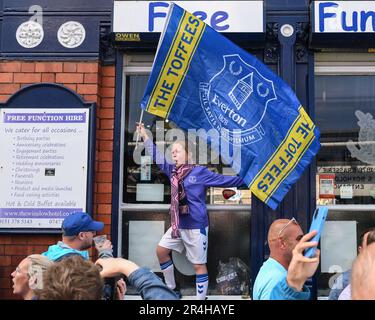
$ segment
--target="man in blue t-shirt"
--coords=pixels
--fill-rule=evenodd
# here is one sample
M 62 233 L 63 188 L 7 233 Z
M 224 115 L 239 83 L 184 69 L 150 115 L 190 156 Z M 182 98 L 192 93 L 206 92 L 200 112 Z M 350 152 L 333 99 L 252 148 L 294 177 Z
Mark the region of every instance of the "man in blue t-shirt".
M 319 264 L 319 250 L 314 258 L 307 258 L 302 255 L 306 248 L 317 246 L 317 242 L 308 242 L 316 233 L 316 231 L 309 233 L 304 236 L 301 228 L 296 220 L 293 217 L 291 220 L 285 219 L 279 219 L 274 221 L 269 228 L 268 237 L 268 242 L 270 250 L 270 256 L 268 260 L 264 262 L 256 278 L 253 290 L 253 300 L 306 300 L 310 298 L 310 291 L 304 284 L 306 280 L 314 274 Z
M 104 228 L 104 223 L 92 219 L 90 215 L 84 212 L 74 212 L 67 216 L 62 223 L 62 241 L 60 241 L 56 244 L 49 247 L 47 251 L 41 254 L 53 261 L 58 261 L 70 255 L 79 255 L 88 261 L 89 257 L 89 253 L 87 250 L 91 248 L 93 243 L 93 237 L 100 231 Z M 106 240 L 102 246 L 94 245 L 99 254 L 99 258 L 113 257 L 112 248 L 112 244 L 110 240 Z

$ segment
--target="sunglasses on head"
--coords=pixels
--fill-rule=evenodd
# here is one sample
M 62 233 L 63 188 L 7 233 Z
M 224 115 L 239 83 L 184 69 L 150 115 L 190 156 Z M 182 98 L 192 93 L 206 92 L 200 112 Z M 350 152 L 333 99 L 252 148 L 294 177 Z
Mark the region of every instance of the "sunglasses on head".
M 290 224 L 295 223 L 297 225 L 299 225 L 297 221 L 293 216 L 292 219 L 289 221 L 288 222 L 285 226 L 281 228 L 278 234 L 277 238 L 280 238 L 282 233 Z M 301 239 L 297 239 L 295 240 L 299 240 Z M 302 239 L 302 236 L 301 237 Z

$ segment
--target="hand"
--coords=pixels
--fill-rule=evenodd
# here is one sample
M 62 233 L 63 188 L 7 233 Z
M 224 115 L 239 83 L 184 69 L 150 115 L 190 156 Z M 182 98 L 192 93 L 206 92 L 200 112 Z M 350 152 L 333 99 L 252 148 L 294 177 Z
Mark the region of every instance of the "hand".
M 144 129 L 144 125 L 145 124 L 141 123 L 136 122 L 137 126 L 136 128 L 137 132 L 143 140 L 144 142 L 149 138 L 147 134 L 145 127 Z
M 288 269 L 287 280 L 288 286 L 293 288 L 298 291 L 302 291 L 303 286 L 306 281 L 309 277 L 313 276 L 319 264 L 320 251 L 317 249 L 315 257 L 311 258 L 308 258 L 303 255 L 304 250 L 308 248 L 315 247 L 318 245 L 318 242 L 309 242 L 317 233 L 317 231 L 313 231 L 303 236 L 299 243 L 296 246 L 293 251 L 293 256 L 290 264 Z
M 138 269 L 139 269 L 139 266 L 132 262 L 128 260 L 121 258 L 105 258 L 103 259 L 98 259 L 95 263 L 96 265 L 100 265 L 102 267 L 102 271 L 100 273 L 103 278 L 108 278 L 117 276 L 122 274 L 126 276 L 128 276 L 133 272 Z
M 113 248 L 113 246 L 110 240 L 106 239 L 108 240 L 105 240 L 103 244 L 99 246 L 95 245 L 95 248 L 99 251 L 108 250 L 112 250 Z
M 117 294 L 117 299 L 120 300 L 125 300 L 125 296 L 126 290 L 127 290 L 125 281 L 121 278 L 121 279 L 117 281 L 117 288 L 116 286 Z

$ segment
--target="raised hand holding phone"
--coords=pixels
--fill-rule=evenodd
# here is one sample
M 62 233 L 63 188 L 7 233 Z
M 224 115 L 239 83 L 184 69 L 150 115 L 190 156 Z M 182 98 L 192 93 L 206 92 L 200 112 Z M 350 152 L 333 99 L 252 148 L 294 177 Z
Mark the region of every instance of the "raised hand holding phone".
M 319 264 L 320 258 L 320 252 L 317 248 L 318 243 L 312 240 L 317 234 L 316 230 L 305 234 L 293 250 L 293 255 L 292 259 L 288 268 L 287 281 L 288 286 L 299 292 L 303 290 L 303 286 L 308 278 L 314 275 Z M 307 257 L 303 255 L 304 251 L 311 249 L 311 248 L 315 248 L 314 255 L 312 258 Z

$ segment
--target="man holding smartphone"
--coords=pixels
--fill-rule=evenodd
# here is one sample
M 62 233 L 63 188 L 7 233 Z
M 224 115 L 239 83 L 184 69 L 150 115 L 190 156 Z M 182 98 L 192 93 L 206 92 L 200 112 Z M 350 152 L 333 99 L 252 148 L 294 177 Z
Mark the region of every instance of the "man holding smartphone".
M 269 228 L 268 237 L 268 242 L 270 250 L 270 255 L 269 260 L 265 261 L 258 274 L 254 284 L 253 295 L 253 300 L 306 300 L 310 298 L 310 291 L 304 284 L 308 278 L 314 274 L 319 264 L 319 259 L 320 253 L 318 249 L 315 256 L 309 259 L 303 255 L 305 249 L 318 246 L 318 242 L 308 242 L 318 233 L 314 231 L 304 235 L 302 230 L 295 218 L 291 219 L 279 219 L 274 221 Z

